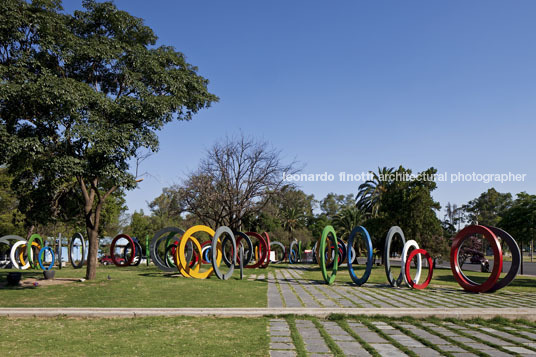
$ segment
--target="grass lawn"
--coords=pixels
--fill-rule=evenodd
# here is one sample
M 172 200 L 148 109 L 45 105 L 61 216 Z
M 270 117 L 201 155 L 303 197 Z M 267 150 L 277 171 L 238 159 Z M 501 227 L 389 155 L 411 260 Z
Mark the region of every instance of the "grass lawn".
M 169 356 L 268 356 L 270 347 L 267 327 L 269 318 L 155 317 L 121 318 L 71 318 L 65 317 L 43 318 L 16 318 L 0 317 L 0 323 L 3 328 L 0 337 L 0 346 L 4 354 L 56 356 L 61 355 L 92 356 L 112 355 Z M 378 327 L 378 322 L 383 322 L 405 335 L 446 356 L 456 356 L 444 345 L 449 344 L 479 356 L 487 356 L 481 346 L 486 345 L 507 354 L 513 354 L 496 341 L 473 336 L 473 331 L 480 331 L 480 336 L 488 335 L 480 328 L 491 328 L 507 334 L 504 344 L 527 349 L 531 352 L 536 352 L 536 348 L 514 340 L 516 336 L 535 343 L 534 330 L 536 323 L 523 320 L 514 321 L 498 318 L 490 320 L 476 319 L 469 320 L 428 318 L 418 319 L 409 317 L 393 318 L 382 316 L 357 316 L 331 315 L 326 319 L 334 322 L 374 356 L 382 356 L 374 345 L 367 343 L 361 333 L 353 331 L 350 325 L 355 322 L 361 323 L 369 331 L 378 335 L 388 344 L 392 345 L 410 356 L 418 356 L 405 342 L 392 337 L 388 329 Z M 298 357 L 308 356 L 303 339 L 296 326 L 296 320 L 311 320 L 333 355 L 342 356 L 341 340 L 333 338 L 331 330 L 324 325 L 326 320 L 308 316 L 288 315 L 284 317 L 289 324 L 292 340 Z M 425 331 L 446 341 L 440 344 L 422 336 L 418 331 Z M 448 331 L 467 338 L 462 341 L 444 331 Z
M 51 356 L 66 355 L 73 356 L 132 355 L 141 356 L 264 356 L 268 355 L 267 319 L 263 318 L 246 319 L 236 318 L 147 317 L 139 318 L 85 318 L 81 319 L 60 317 L 54 318 L 10 318 L 0 317 L 1 332 L 0 337 L 0 344 L 3 356 L 8 352 L 18 355 L 33 356 Z
M 514 292 L 532 292 L 536 293 L 536 277 L 518 275 L 514 281 L 507 287 L 498 291 L 494 294 L 499 294 L 507 291 Z M 454 279 L 451 269 L 435 268 L 433 274 L 433 278 L 429 286 L 434 287 L 442 286 L 462 289 Z M 388 284 L 384 266 L 374 266 L 367 284 Z M 307 265 L 309 269 L 303 272 L 303 278 L 315 281 L 324 282 L 320 268 L 316 265 Z M 335 283 L 352 283 L 346 264 L 344 264 L 338 269 Z M 466 271 L 465 274 L 471 279 L 477 282 L 482 282 L 489 277 L 489 273 L 485 273 Z M 364 269 L 364 264 L 354 266 L 354 270 L 358 276 L 362 276 Z M 400 272 L 400 267 L 391 267 L 392 275 L 396 278 Z M 423 268 L 421 282 L 426 278 L 427 268 Z M 272 269 L 288 266 L 281 264 L 279 265 L 271 265 Z M 415 276 L 416 269 L 412 268 L 412 276 Z M 500 277 L 504 277 L 507 273 L 502 273 Z
M 0 307 L 265 307 L 267 303 L 267 282 L 239 280 L 239 272 L 235 272 L 231 279 L 224 281 L 218 279 L 214 276 L 205 280 L 186 278 L 169 273 L 164 273 L 152 266 L 148 267 L 144 266 L 119 268 L 114 266 L 102 267 L 97 268 L 97 280 L 81 282 L 71 282 L 61 285 L 42 286 L 25 288 L 0 288 Z M 85 274 L 85 269 L 64 268 L 56 271 L 56 278 L 82 278 Z M 31 277 L 43 278 L 42 272 L 35 270 L 22 271 L 24 278 Z M 16 270 L 0 270 L 0 281 L 5 281 L 8 272 Z M 247 273 L 265 273 L 264 269 L 248 269 Z

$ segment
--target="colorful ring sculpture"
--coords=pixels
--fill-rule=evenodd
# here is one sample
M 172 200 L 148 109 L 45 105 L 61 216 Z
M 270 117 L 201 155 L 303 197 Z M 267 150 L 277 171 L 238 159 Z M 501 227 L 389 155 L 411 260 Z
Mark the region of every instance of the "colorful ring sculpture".
M 10 259 L 14 268 L 16 269 L 25 270 L 29 268 L 31 263 L 27 262 L 26 264 L 19 265 L 19 263 L 16 258 L 16 254 L 19 249 L 19 248 L 26 247 L 27 243 L 26 239 L 21 241 L 17 241 L 11 248 L 10 255 Z M 22 255 L 22 250 L 21 253 Z
M 287 254 L 286 253 L 286 249 L 284 245 L 280 242 L 276 241 L 270 243 L 271 247 L 278 247 L 281 249 L 282 253 L 281 259 L 277 259 L 277 255 L 275 253 L 275 260 L 272 262 L 275 263 L 280 263 L 285 260 Z M 273 248 L 274 252 L 275 252 L 275 249 L 274 250 Z M 272 248 L 270 249 L 272 250 Z
M 110 247 L 110 256 L 113 263 L 118 267 L 126 267 L 131 265 L 133 261 L 136 254 L 136 247 L 133 239 L 129 235 L 123 234 L 118 234 L 112 241 Z M 125 239 L 129 242 L 125 247 L 124 258 L 123 262 L 118 261 L 115 255 L 115 251 L 116 245 L 119 239 Z M 130 255 L 127 260 L 126 251 L 126 247 L 130 246 L 132 251 Z
M 299 262 L 300 256 L 299 251 L 301 246 L 300 243 L 302 243 L 295 240 L 293 241 L 292 241 L 289 248 L 288 259 L 290 264 L 293 264 Z
M 221 226 L 216 230 L 212 239 L 211 247 L 212 255 L 211 262 L 212 260 L 212 267 L 216 276 L 222 280 L 228 280 L 232 276 L 236 264 L 237 256 L 237 248 L 236 241 L 235 237 L 233 233 L 229 228 L 225 226 Z M 222 255 L 225 256 L 223 239 L 221 244 L 219 238 L 223 233 L 227 234 L 226 238 L 230 237 L 231 242 L 232 246 L 232 260 L 228 263 L 229 270 L 224 275 L 219 269 L 219 264 L 217 264 L 217 254 L 221 252 Z
M 264 237 L 261 235 L 255 232 L 246 232 L 245 234 L 251 237 L 256 237 L 259 243 L 259 251 L 260 249 L 259 255 L 260 255 L 257 261 L 253 264 L 246 265 L 245 268 L 250 268 L 252 269 L 260 267 L 268 257 L 269 258 L 268 252 L 267 243 Z
M 5 235 L 7 236 L 2 236 L 0 239 L 0 243 L 7 245 L 9 248 L 11 251 L 10 240 L 14 240 L 15 242 L 20 241 L 25 241 L 22 237 L 15 235 Z M 0 268 L 8 268 L 9 266 L 10 263 L 13 268 L 14 266 L 14 265 L 11 259 L 10 260 L 3 264 Z
M 131 237 L 134 242 L 135 248 L 135 254 L 132 263 L 129 265 L 134 266 L 139 266 L 143 257 L 143 251 L 141 245 L 137 239 L 136 237 Z M 126 255 L 128 251 L 125 248 L 123 257 L 126 261 L 127 260 Z
M 358 226 L 353 229 L 348 239 L 347 246 L 348 271 L 353 282 L 360 286 L 366 283 L 368 280 L 372 271 L 373 261 L 373 248 L 372 241 L 368 232 L 363 226 Z M 355 250 L 353 250 L 353 245 L 355 238 L 359 233 L 365 240 L 367 248 L 367 259 L 365 271 L 362 277 L 358 278 L 355 273 L 352 264 L 355 258 Z M 351 257 L 352 251 L 354 252 L 354 258 Z
M 408 285 L 412 288 L 421 290 L 427 287 L 430 282 L 432 278 L 433 272 L 433 263 L 432 259 L 430 255 L 426 250 L 417 248 L 410 253 L 404 265 L 405 267 L 404 271 L 405 271 L 404 277 Z M 416 279 L 417 283 L 413 281 L 410 275 L 410 265 L 413 258 L 420 255 L 424 255 L 428 262 L 428 274 L 426 280 L 422 284 L 418 284 L 418 279 Z
M 159 248 L 161 244 L 165 241 L 169 242 L 173 238 L 177 235 L 180 237 L 185 233 L 182 229 L 175 227 L 166 227 L 156 232 L 152 239 L 150 243 L 150 255 L 151 259 L 156 266 L 162 271 L 167 272 L 173 272 L 177 271 L 177 267 L 171 267 L 166 264 L 166 258 L 162 259 L 159 254 Z M 189 262 L 192 258 L 193 252 L 193 248 L 190 242 L 188 247 L 188 251 L 186 257 Z M 167 243 L 166 246 L 167 249 Z
M 393 238 L 397 233 L 401 238 L 404 246 L 406 242 L 404 234 L 401 228 L 397 226 L 392 226 L 388 232 L 385 243 L 384 256 L 385 271 L 389 284 L 393 287 L 400 287 L 402 283 L 403 279 L 402 269 L 397 279 L 395 280 L 392 275 L 391 270 L 390 259 L 389 261 L 390 255 L 390 249 Z
M 270 251 L 271 253 L 270 244 L 270 238 L 267 232 L 263 232 L 266 242 L 266 248 L 267 250 L 265 259 L 261 259 L 262 263 L 261 262 L 260 268 L 264 268 L 263 269 L 267 268 L 270 263 Z
M 69 260 L 73 268 L 76 269 L 82 268 L 85 261 L 86 245 L 86 244 L 83 237 L 81 233 L 75 233 L 71 239 L 71 241 L 69 245 Z M 81 242 L 82 251 L 81 255 L 81 259 L 78 264 L 75 264 L 75 261 L 73 257 L 73 253 L 74 243 L 76 239 L 79 239 Z
M 205 264 L 211 264 L 211 258 L 210 260 L 211 252 L 211 241 L 206 241 L 201 245 L 202 249 L 202 263 Z
M 191 241 L 195 249 L 201 254 L 201 246 L 198 240 L 191 235 L 197 232 L 205 232 L 214 238 L 215 232 L 212 228 L 202 225 L 197 225 L 188 229 L 181 238 L 178 249 L 176 249 L 175 256 L 177 261 L 177 265 L 181 274 L 186 277 L 190 277 L 200 279 L 207 279 L 214 271 L 212 267 L 203 272 L 199 272 L 201 264 L 197 264 L 193 267 L 189 266 L 185 251 L 187 243 Z M 213 252 L 213 258 L 215 253 L 217 253 L 216 261 L 213 260 L 212 264 L 220 265 L 222 257 L 221 241 L 217 250 Z
M 475 293 L 486 292 L 490 290 L 494 287 L 498 280 L 502 271 L 503 259 L 501 246 L 496 236 L 488 227 L 473 225 L 464 228 L 457 234 L 453 241 L 451 248 L 450 259 L 451 269 L 455 279 L 464 290 Z M 480 284 L 475 283 L 465 277 L 458 262 L 459 250 L 461 247 L 463 242 L 475 234 L 481 234 L 489 242 L 494 254 L 494 263 L 492 272 L 488 279 L 484 283 Z
M 31 249 L 32 255 L 33 256 L 29 257 L 27 255 L 28 262 L 25 262 L 24 252 L 25 251 L 21 249 L 20 253 L 19 251 L 19 260 L 21 265 L 24 266 L 28 266 L 28 267 L 32 266 L 31 262 L 36 258 L 33 255 L 33 249 L 37 249 L 37 253 L 41 248 L 41 246 L 35 241 L 31 243 L 32 251 Z M 37 267 L 37 263 L 33 266 Z M 28 243 L 24 247 L 28 248 L 27 247 Z
M 291 249 L 288 256 L 288 260 L 290 264 L 294 264 L 298 262 L 298 253 L 293 249 Z
M 407 259 L 409 250 L 412 246 L 415 249 L 419 249 L 419 246 L 415 240 L 408 240 L 404 245 L 401 256 L 401 265 L 402 273 L 404 280 L 408 286 L 410 285 L 406 274 L 406 260 L 409 260 L 411 263 L 411 259 Z M 417 260 L 417 272 L 413 281 L 418 284 L 421 275 L 422 265 L 421 256 L 416 254 Z M 416 257 L 413 254 L 412 257 Z M 410 266 L 410 264 L 407 265 Z
M 44 246 L 46 247 L 41 248 L 38 255 L 38 261 L 39 267 L 43 270 L 50 270 L 53 266 L 55 262 L 55 256 L 52 248 L 48 246 Z M 50 252 L 52 259 L 50 265 L 47 267 L 46 268 L 43 264 L 43 258 L 42 258 L 47 251 Z
M 320 262 L 321 269 L 324 280 L 330 285 L 335 281 L 337 271 L 338 267 L 338 259 L 339 251 L 336 247 L 334 250 L 333 266 L 331 276 L 329 276 L 326 267 L 326 253 L 325 255 L 326 247 L 326 241 L 331 233 L 335 246 L 337 241 L 336 233 L 334 229 L 331 225 L 327 225 L 324 229 L 322 233 L 319 250 Z M 327 246 L 331 247 L 331 243 Z
M 234 232 L 234 233 L 237 238 L 237 246 L 244 246 L 242 241 L 243 239 L 246 243 L 247 247 L 247 251 L 244 251 L 243 259 L 245 259 L 244 263 L 243 261 L 243 266 L 247 266 L 249 264 L 253 257 L 254 251 L 253 244 L 249 236 L 242 232 L 238 231 Z M 241 262 L 242 257 L 239 257 L 239 258 Z
M 239 260 L 240 276 L 240 280 L 244 279 L 243 278 L 244 259 L 244 248 L 241 244 L 239 247 L 239 254 L 240 262 Z
M 28 243 L 26 244 L 27 250 L 27 256 L 31 267 L 33 268 L 37 268 L 38 263 L 37 265 L 34 261 L 33 248 L 35 245 L 32 243 L 37 240 L 38 241 L 37 245 L 38 249 L 42 249 L 40 248 L 45 246 L 43 240 L 39 234 L 32 234 L 30 238 L 28 239 Z
M 489 229 L 498 237 L 502 238 L 506 243 L 511 253 L 512 257 L 510 268 L 507 274 L 501 279 L 489 290 L 486 292 L 493 292 L 503 288 L 510 284 L 516 277 L 520 267 L 521 263 L 521 251 L 514 238 L 508 233 L 502 229 L 495 227 L 486 227 Z

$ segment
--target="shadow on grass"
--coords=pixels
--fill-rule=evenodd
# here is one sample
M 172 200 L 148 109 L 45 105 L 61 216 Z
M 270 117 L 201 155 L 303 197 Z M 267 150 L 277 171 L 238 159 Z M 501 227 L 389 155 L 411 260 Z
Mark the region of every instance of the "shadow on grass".
M 9 285 L 7 282 L 7 277 L 10 272 L 0 272 L 0 289 L 14 290 L 18 290 L 35 289 L 36 287 L 32 285 Z M 21 275 L 21 281 L 28 278 L 33 278 L 38 279 L 42 278 L 42 272 L 30 271 L 18 271 Z
M 152 273 L 142 273 L 138 274 L 139 276 L 150 277 L 157 277 L 172 278 L 176 278 L 181 275 L 177 272 L 167 273 L 167 274 L 160 272 L 154 272 Z

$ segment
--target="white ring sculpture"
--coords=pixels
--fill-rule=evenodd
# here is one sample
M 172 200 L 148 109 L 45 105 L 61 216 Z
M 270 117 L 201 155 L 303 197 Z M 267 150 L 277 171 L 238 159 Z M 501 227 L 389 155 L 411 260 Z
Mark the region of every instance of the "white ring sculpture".
M 402 275 L 406 284 L 409 286 L 409 281 L 408 283 L 407 277 L 405 273 L 406 260 L 408 255 L 409 248 L 414 247 L 415 249 L 419 249 L 418 243 L 414 240 L 408 240 L 404 245 L 401 256 L 401 269 Z M 415 284 L 418 284 L 420 278 L 422 267 L 421 255 L 417 253 L 417 272 L 413 280 L 414 280 Z
M 30 266 L 30 258 L 29 256 L 25 265 L 21 267 L 15 256 L 16 253 L 19 247 L 27 244 L 27 240 L 23 240 L 21 241 L 17 241 L 12 247 L 10 253 L 10 259 L 12 264 L 15 269 L 25 270 L 29 268 Z

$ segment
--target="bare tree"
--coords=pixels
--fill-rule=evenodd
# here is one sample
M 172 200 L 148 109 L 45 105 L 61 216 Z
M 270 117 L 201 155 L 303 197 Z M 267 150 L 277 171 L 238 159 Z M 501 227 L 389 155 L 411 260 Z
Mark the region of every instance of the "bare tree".
M 284 180 L 284 174 L 289 175 L 299 171 L 295 168 L 296 163 L 283 164 L 280 157 L 280 152 L 272 148 L 268 143 L 241 136 L 237 139 L 227 138 L 221 143 L 217 143 L 208 150 L 206 158 L 201 161 L 200 166 L 196 172 L 190 174 L 180 187 L 180 197 L 184 202 L 186 210 L 194 215 L 205 224 L 215 226 L 226 225 L 234 229 L 240 229 L 243 217 L 254 215 L 261 211 L 270 200 L 271 196 L 277 194 L 282 185 L 289 185 Z

